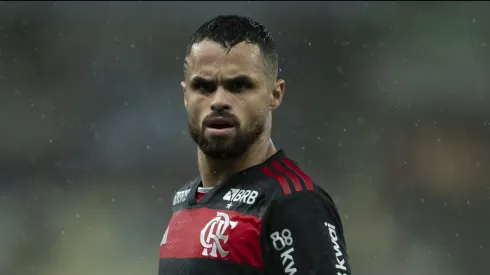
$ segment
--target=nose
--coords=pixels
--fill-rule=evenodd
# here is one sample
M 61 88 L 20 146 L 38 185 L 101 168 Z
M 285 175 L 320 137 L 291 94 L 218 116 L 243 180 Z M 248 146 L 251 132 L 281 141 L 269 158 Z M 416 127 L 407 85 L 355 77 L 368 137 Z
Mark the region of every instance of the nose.
M 213 94 L 213 98 L 211 104 L 211 110 L 215 112 L 231 111 L 231 108 L 230 100 L 229 96 L 230 96 L 223 88 L 219 87 Z

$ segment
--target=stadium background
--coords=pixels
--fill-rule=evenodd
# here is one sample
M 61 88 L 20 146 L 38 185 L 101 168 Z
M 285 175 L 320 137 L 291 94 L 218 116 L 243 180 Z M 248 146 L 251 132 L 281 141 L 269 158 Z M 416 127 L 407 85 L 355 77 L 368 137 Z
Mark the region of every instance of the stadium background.
M 280 75 L 287 81 L 284 105 L 274 115 L 274 141 L 303 166 L 334 197 L 343 218 L 353 272 L 357 275 L 443 275 L 488 274 L 490 251 L 490 79 L 490 4 L 486 2 L 184 2 L 0 2 L 0 275 L 107 275 L 156 274 L 159 242 L 168 219 L 173 189 L 196 174 L 195 148 L 186 132 L 181 86 L 183 56 L 188 38 L 204 21 L 218 14 L 238 14 L 250 16 L 266 26 L 278 42 L 280 57 Z

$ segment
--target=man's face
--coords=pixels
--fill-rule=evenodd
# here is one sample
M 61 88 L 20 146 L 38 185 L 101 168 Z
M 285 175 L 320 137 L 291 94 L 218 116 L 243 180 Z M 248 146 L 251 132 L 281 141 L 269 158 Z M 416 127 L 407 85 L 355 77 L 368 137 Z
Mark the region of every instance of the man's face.
M 205 40 L 193 46 L 187 61 L 185 81 L 182 82 L 185 106 L 188 114 L 188 124 L 190 134 L 199 147 L 207 156 L 217 159 L 228 159 L 240 156 L 270 127 L 270 123 L 266 123 L 271 110 L 279 106 L 282 96 L 284 85 L 282 81 L 278 81 L 274 87 L 266 75 L 265 64 L 259 48 L 255 45 L 247 43 L 241 43 L 232 47 L 229 51 L 217 43 Z

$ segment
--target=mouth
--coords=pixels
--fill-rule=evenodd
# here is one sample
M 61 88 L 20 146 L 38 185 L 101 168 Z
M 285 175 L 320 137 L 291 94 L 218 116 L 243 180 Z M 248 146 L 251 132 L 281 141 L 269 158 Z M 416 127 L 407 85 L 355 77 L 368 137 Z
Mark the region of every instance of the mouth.
M 209 119 L 205 121 L 204 126 L 205 128 L 213 134 L 219 135 L 228 134 L 236 127 L 237 123 L 232 119 L 221 117 L 217 117 L 215 118 Z
M 218 122 L 220 123 L 213 123 L 208 126 L 207 127 L 207 128 L 218 129 L 222 129 L 233 128 L 234 126 L 232 124 L 223 122 Z

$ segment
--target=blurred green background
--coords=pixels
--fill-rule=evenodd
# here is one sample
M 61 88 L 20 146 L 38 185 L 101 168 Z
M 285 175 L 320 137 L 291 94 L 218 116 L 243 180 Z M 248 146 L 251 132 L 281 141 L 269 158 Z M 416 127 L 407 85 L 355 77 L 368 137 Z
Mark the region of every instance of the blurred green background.
M 286 80 L 286 93 L 283 105 L 274 115 L 273 139 L 334 197 L 343 220 L 354 275 L 486 275 L 490 273 L 490 52 L 490 2 L 344 2 L 0 2 L 0 275 L 104 275 L 157 274 L 158 247 L 168 220 L 173 190 L 197 174 L 194 144 L 188 136 L 180 82 L 186 44 L 192 33 L 205 21 L 218 14 L 237 14 L 249 16 L 265 25 L 279 44 L 280 76 Z

